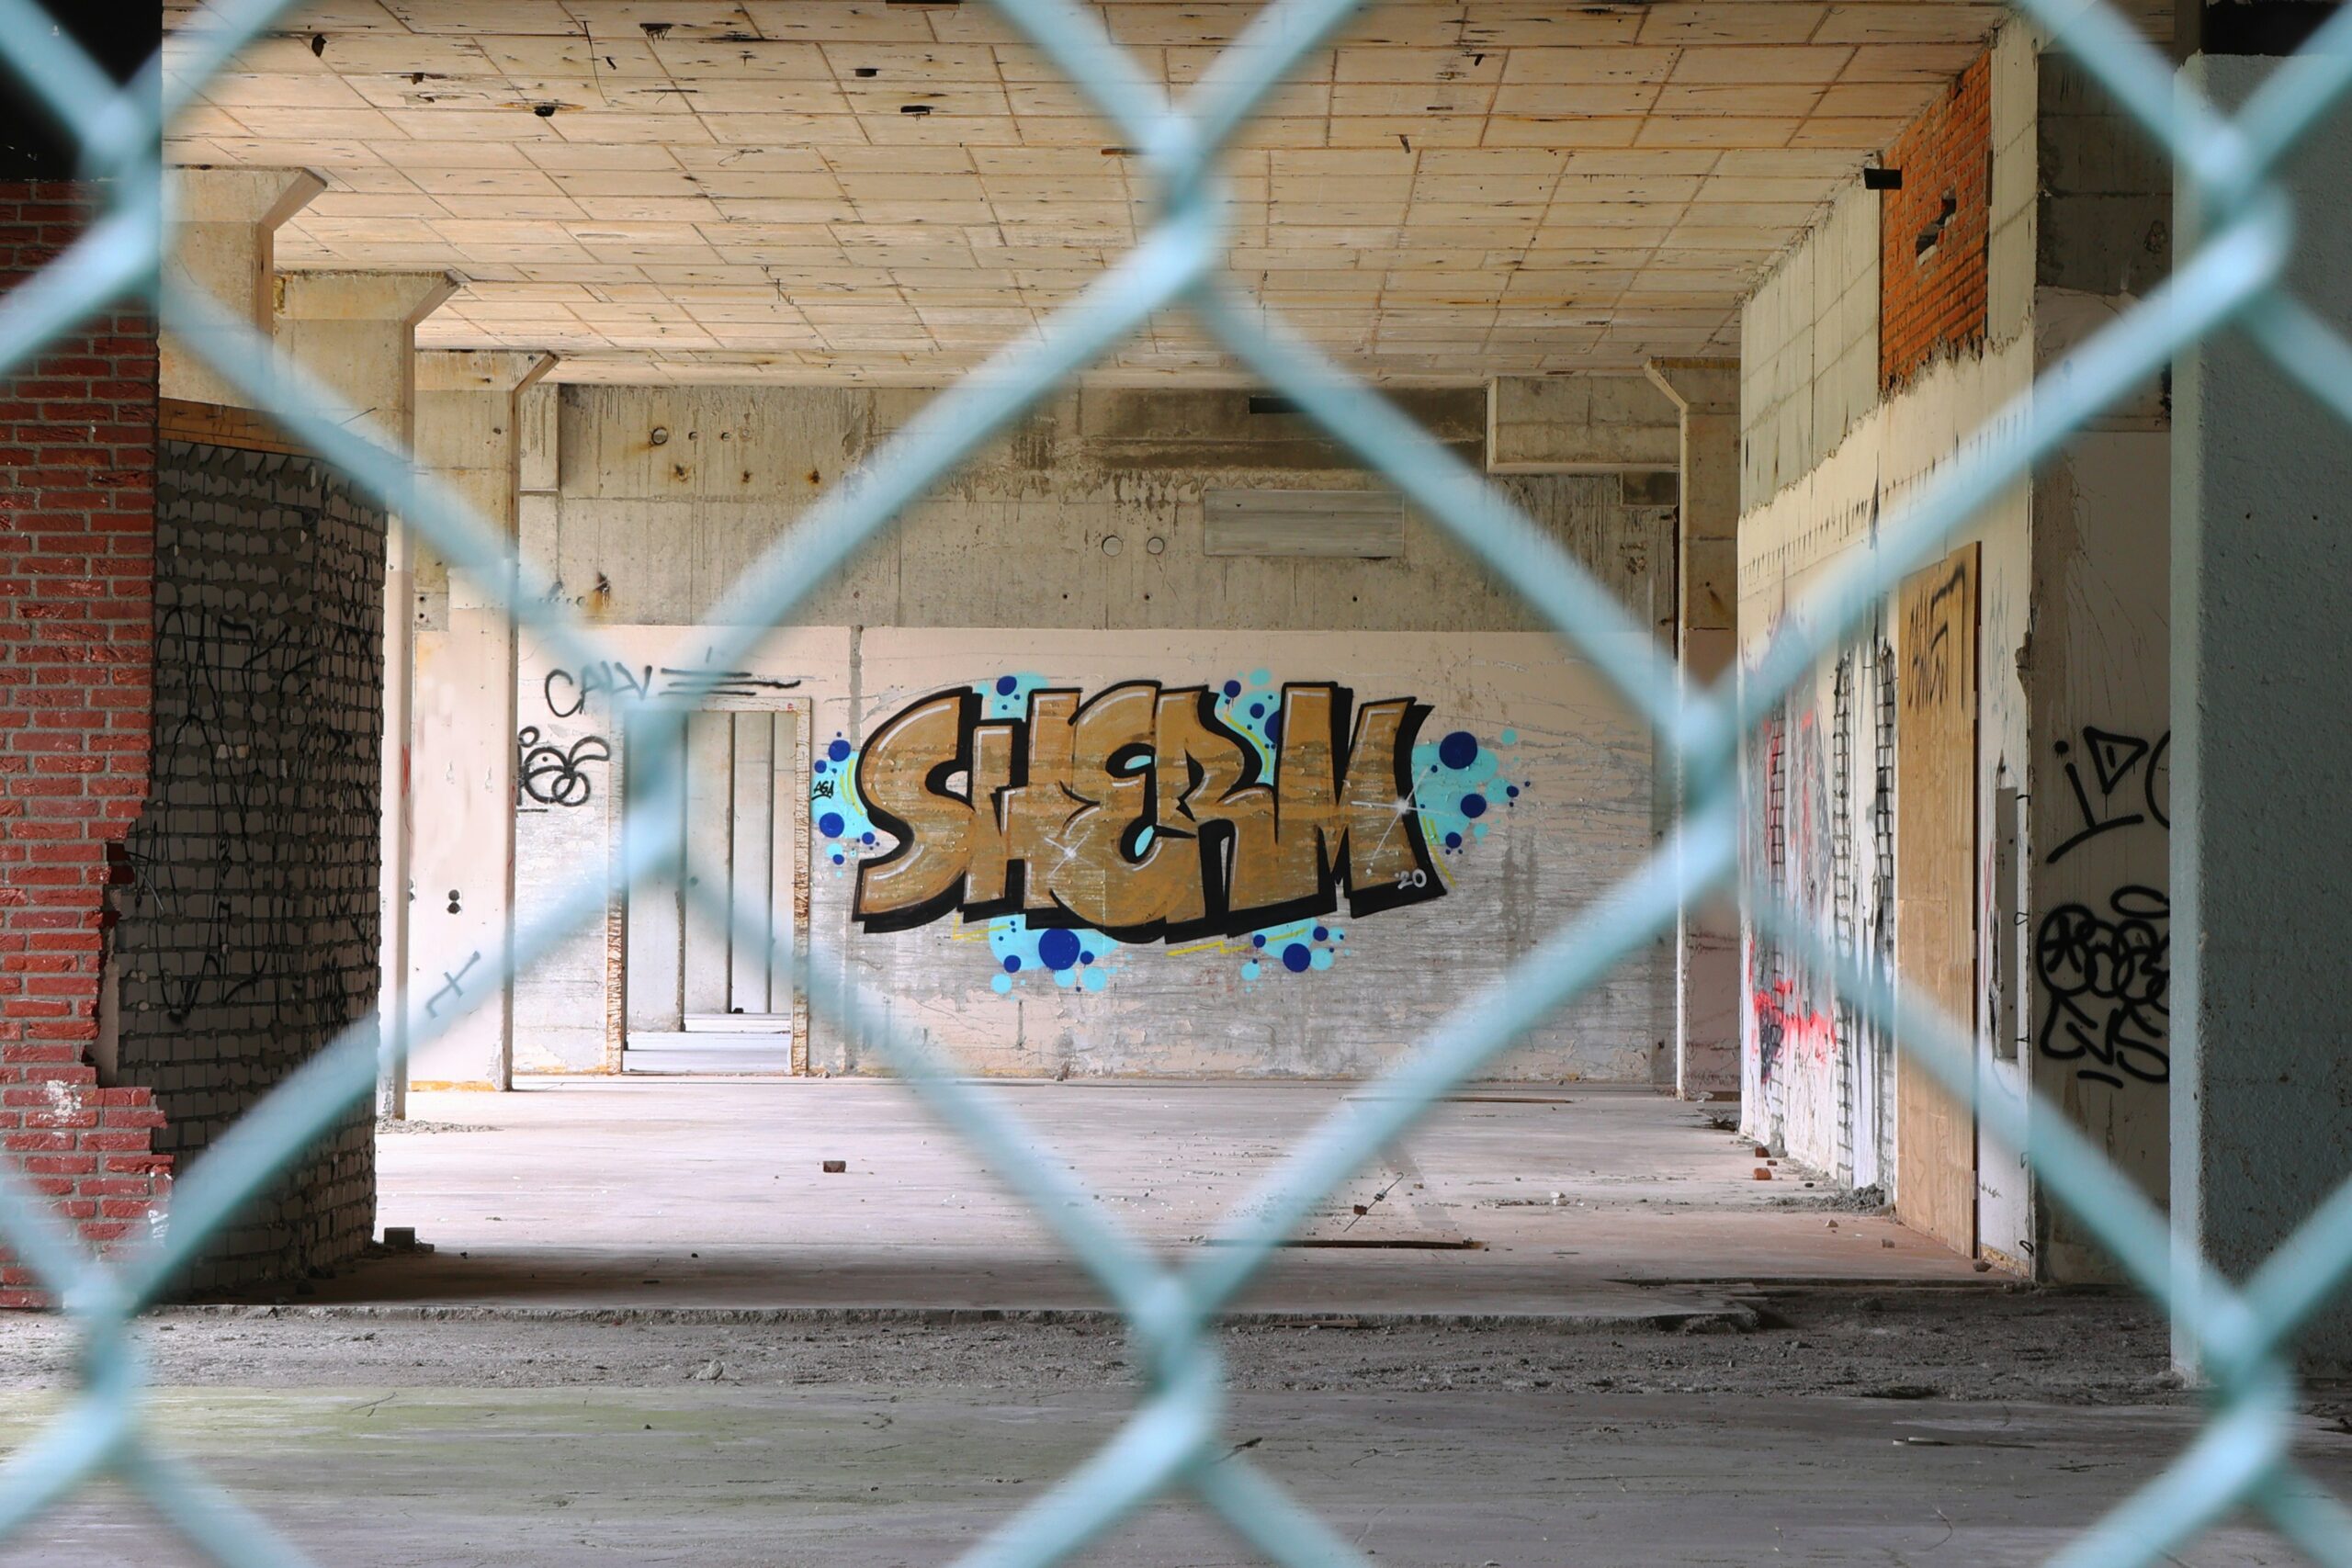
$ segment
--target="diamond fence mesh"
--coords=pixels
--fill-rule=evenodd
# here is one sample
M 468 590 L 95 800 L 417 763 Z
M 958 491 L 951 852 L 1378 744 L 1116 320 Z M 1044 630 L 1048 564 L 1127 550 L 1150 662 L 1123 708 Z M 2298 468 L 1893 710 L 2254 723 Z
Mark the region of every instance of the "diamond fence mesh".
M 1683 819 L 1645 868 L 1523 955 L 1498 987 L 1458 1008 L 1386 1076 L 1384 1092 L 1348 1103 L 1301 1142 L 1233 1213 L 1230 1245 L 1171 1266 L 1112 1221 L 1001 1103 L 972 1089 L 799 943 L 793 964 L 813 1009 L 869 1038 L 936 1116 L 1000 1171 L 1124 1314 L 1147 1371 L 1136 1411 L 1118 1435 L 961 1562 L 1029 1566 L 1061 1561 L 1159 1495 L 1189 1490 L 1275 1562 L 1363 1563 L 1360 1553 L 1224 1440 L 1215 1321 L 1316 1203 L 1538 1021 L 1671 924 L 1682 901 L 1736 880 L 1737 739 L 1964 524 L 2086 423 L 2210 333 L 2243 332 L 2306 391 L 2352 424 L 2352 347 L 2280 287 L 2293 217 L 2270 172 L 2352 85 L 2352 9 L 2342 10 L 2233 117 L 2177 86 L 2170 66 L 2100 0 L 2018 0 L 2167 150 L 2206 219 L 2206 240 L 2162 288 L 2064 360 L 1881 531 L 1878 547 L 1840 567 L 1746 673 L 1694 689 L 1602 589 L 1480 477 L 1224 277 L 1218 153 L 1297 62 L 1361 9 L 1361 0 L 1272 0 L 1179 103 L 1112 43 L 1080 0 L 994 0 L 1000 9 L 1146 158 L 1157 183 L 1157 216 L 1141 243 L 1044 329 L 943 393 L 764 553 L 709 616 L 714 668 L 730 667 L 880 528 L 1045 396 L 1166 307 L 1188 308 L 1248 367 L 1394 484 L 1527 601 L 1661 736 L 1686 779 Z M 2315 1561 L 2352 1565 L 2352 1513 L 2293 1465 L 2291 1337 L 2352 1275 L 2352 1180 L 2241 1286 L 2226 1284 L 2053 1105 L 1975 1098 L 1968 1033 L 1899 992 L 1891 977 L 1752 886 L 1738 889 L 1760 930 L 1833 979 L 1844 998 L 2033 1163 L 2044 1185 L 2168 1313 L 2211 1377 L 2211 1417 L 2179 1458 L 2059 1553 L 2064 1564 L 2152 1564 L 2224 1516 L 2253 1508 Z M 220 0 L 182 22 L 172 51 L 119 90 L 31 0 L 0 0 L 0 61 L 79 142 L 85 175 L 107 182 L 104 211 L 70 250 L 0 300 L 0 373 L 17 374 L 58 334 L 116 301 L 139 300 L 253 402 L 384 505 L 560 653 L 595 660 L 594 637 L 453 492 L 352 431 L 350 413 L 214 303 L 165 282 L 162 126 L 294 0 Z M 80 1336 L 81 1386 L 67 1406 L 0 1472 L 0 1545 L 96 1478 L 119 1478 L 218 1564 L 302 1564 L 306 1557 L 141 1427 L 144 1372 L 130 1327 L 221 1226 L 374 1089 L 386 1050 L 373 1019 L 355 1027 L 270 1093 L 178 1180 L 163 1233 L 102 1261 L 47 1207 L 13 1160 L 0 1160 L 0 1242 L 60 1303 Z M 631 831 L 620 863 L 517 933 L 502 982 L 604 910 L 612 889 L 660 869 L 666 836 Z M 672 754 L 687 703 L 675 694 L 639 705 L 647 754 Z M 681 780 L 657 771 L 629 809 L 649 824 L 675 810 Z M 428 1043 L 455 1021 L 411 1012 L 406 1044 Z

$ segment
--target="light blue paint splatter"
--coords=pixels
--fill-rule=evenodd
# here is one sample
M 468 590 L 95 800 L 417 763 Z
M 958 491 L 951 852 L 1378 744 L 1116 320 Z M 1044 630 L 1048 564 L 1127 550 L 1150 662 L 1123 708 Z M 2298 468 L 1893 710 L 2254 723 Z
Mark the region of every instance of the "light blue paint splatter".
M 1416 744 L 1412 752 L 1413 802 L 1420 816 L 1426 839 L 1442 853 L 1453 854 L 1487 837 L 1498 812 L 1514 809 L 1526 786 L 1510 781 L 1516 761 L 1500 749 L 1517 743 L 1516 729 L 1506 729 L 1490 744 L 1468 730 L 1454 729 Z
M 1009 994 L 1016 987 L 1048 974 L 1058 987 L 1080 983 L 1087 991 L 1102 991 L 1121 966 L 1112 961 L 1122 945 L 1099 931 L 1057 927 L 1032 928 L 1023 916 L 995 917 L 989 921 L 989 940 L 999 971 L 990 983 L 1000 995 Z
M 816 855 L 821 864 L 832 866 L 837 875 L 848 875 L 858 861 L 887 852 L 893 841 L 875 825 L 855 785 L 858 753 L 844 735 L 837 734 L 813 758 L 810 783 L 810 820 Z

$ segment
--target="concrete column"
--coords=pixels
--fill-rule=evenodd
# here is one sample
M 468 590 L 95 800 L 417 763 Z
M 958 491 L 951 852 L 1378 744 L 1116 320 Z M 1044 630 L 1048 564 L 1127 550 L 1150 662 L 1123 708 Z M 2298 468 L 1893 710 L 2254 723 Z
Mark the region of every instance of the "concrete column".
M 2352 830 L 2346 830 L 2345 781 L 2352 773 L 2352 729 L 2344 710 L 2352 684 L 2352 637 L 2346 635 L 2346 584 L 2352 584 L 2352 536 L 2345 527 L 2346 497 L 2352 494 L 2352 433 L 2235 334 L 2216 334 L 2176 361 L 2172 521 L 2171 1192 L 2177 1235 L 2199 1246 L 2226 1277 L 2244 1280 L 2352 1172 L 2352 972 L 2343 954 L 2352 944 Z M 2352 165 L 2352 117 L 2323 117 L 2278 179 L 2296 208 L 2296 252 L 2285 285 L 2324 321 L 2352 321 L 2352 211 L 2342 199 L 2342 172 Z M 2183 66 L 2183 82 L 2233 109 L 2279 66 L 2275 58 L 2203 53 Z M 2352 1369 L 2352 1304 L 2340 1293 L 2300 1342 L 2309 1364 Z M 2176 256 L 2192 254 L 2207 226 L 2185 188 L 2177 204 Z
M 265 334 L 271 331 L 275 231 L 326 187 L 323 178 L 307 169 L 175 168 L 166 171 L 174 224 L 163 266 L 169 281 L 202 292 Z M 164 331 L 159 340 L 159 396 L 222 406 L 249 406 L 249 400 L 219 377 L 175 334 Z
M 275 288 L 274 327 L 279 350 L 358 412 L 357 428 L 382 444 L 406 453 L 413 442 L 416 325 L 461 287 L 462 279 L 447 273 L 308 272 L 279 275 Z M 413 659 L 413 544 L 406 529 L 393 518 L 388 530 L 384 637 L 386 714 L 383 752 L 380 907 L 380 1005 L 388 1062 L 404 1055 L 411 896 L 408 778 Z M 396 1116 L 404 1111 L 404 1080 L 391 1075 L 379 1095 L 379 1110 Z
M 1737 531 L 1740 476 L 1738 366 L 1735 360 L 1652 359 L 1646 367 L 1649 377 L 1680 412 L 1679 521 L 1676 621 L 1679 663 L 1692 684 L 1712 683 L 1732 668 L 1737 654 Z M 1678 914 L 1675 949 L 1676 1089 L 1682 1098 L 1739 1092 L 1739 927 L 1733 901 L 1719 897 L 1684 907 Z
M 452 1010 L 460 1020 L 447 1034 L 414 1048 L 407 1077 L 410 1087 L 503 1089 L 511 1085 L 513 1007 L 512 985 L 492 985 L 512 939 L 515 781 L 515 649 L 511 576 L 498 582 L 473 582 L 421 548 L 416 561 L 412 804 L 414 824 L 410 985 L 430 1017 Z M 521 393 L 553 367 L 555 356 L 527 352 L 427 352 L 417 355 L 414 452 L 421 466 L 460 494 L 511 546 L 516 533 Z

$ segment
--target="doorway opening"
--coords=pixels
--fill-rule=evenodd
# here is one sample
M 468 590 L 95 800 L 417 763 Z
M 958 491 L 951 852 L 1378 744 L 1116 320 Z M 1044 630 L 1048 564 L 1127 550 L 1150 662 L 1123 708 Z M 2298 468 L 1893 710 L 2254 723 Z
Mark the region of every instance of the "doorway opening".
M 793 987 L 787 953 L 808 918 L 806 728 L 797 707 L 787 708 L 693 712 L 673 745 L 683 745 L 684 786 L 678 817 L 652 829 L 684 847 L 683 873 L 643 878 L 628 896 L 624 912 L 622 1071 L 661 1074 L 777 1074 L 806 1070 L 805 1002 Z M 624 748 L 623 808 L 632 806 L 658 759 L 634 744 Z M 735 913 L 732 929 L 686 896 L 713 893 Z

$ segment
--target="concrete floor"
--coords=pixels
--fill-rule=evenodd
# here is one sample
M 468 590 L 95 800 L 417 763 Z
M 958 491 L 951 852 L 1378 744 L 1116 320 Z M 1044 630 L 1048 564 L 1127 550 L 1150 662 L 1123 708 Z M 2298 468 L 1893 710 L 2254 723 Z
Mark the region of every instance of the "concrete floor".
M 575 1568 L 579 1563 L 694 1564 L 697 1568 L 904 1568 L 951 1562 L 1114 1433 L 1130 1404 L 1121 1391 L 991 1393 L 940 1388 L 752 1389 L 692 1385 L 687 1389 L 201 1389 L 166 1393 L 154 1405 L 155 1426 L 323 1563 L 360 1568 Z M 1728 1401 L 1690 1396 L 1421 1393 L 1237 1395 L 1228 1434 L 1377 1563 L 1535 1568 L 1673 1563 L 2019 1564 L 2042 1561 L 2186 1444 L 2195 1411 L 1936 1405 L 1880 1400 Z M 62 1568 L 190 1561 L 119 1495 L 87 1495 L 40 1521 L 0 1562 Z M 1132 1568 L 1224 1568 L 1260 1561 L 1194 1508 L 1163 1504 L 1081 1558 Z M 2163 1561 L 2195 1568 L 2301 1561 L 2256 1529 L 2230 1527 Z M 2352 1439 L 2306 1432 L 2304 1460 L 2330 1485 L 2352 1481 Z M 27 1415 L 13 1400 L 0 1416 L 0 1441 L 20 1438 Z
M 1102 1302 L 1055 1239 L 898 1085 L 874 1080 L 575 1078 L 537 1081 L 514 1095 L 412 1095 L 408 1127 L 379 1138 L 380 1224 L 413 1226 L 435 1253 L 369 1263 L 301 1298 L 322 1303 L 461 1303 L 510 1307 L 1092 1309 Z M 1880 1216 L 1845 1212 L 1801 1169 L 1765 1162 L 1700 1108 L 1644 1093 L 1580 1087 L 1476 1090 L 1447 1104 L 1349 1188 L 1304 1235 L 1319 1245 L 1286 1249 L 1247 1305 L 1272 1313 L 1641 1317 L 1715 1312 L 1748 1282 L 1804 1280 L 1987 1281 L 1941 1246 Z M 987 1084 L 1123 1224 L 1172 1259 L 1198 1256 L 1250 1187 L 1317 1122 L 1367 1092 L 1356 1085 L 1277 1083 L 1182 1085 L 1094 1082 Z
M 380 1139 L 386 1222 L 416 1226 L 445 1251 L 360 1269 L 296 1303 L 170 1309 L 143 1323 L 151 1430 L 333 1568 L 567 1568 L 602 1562 L 725 1568 L 906 1568 L 953 1562 L 1113 1436 L 1134 1407 L 1136 1355 L 1116 1325 L 1080 1310 L 1066 1320 L 844 1314 L 839 1307 L 1085 1307 L 1092 1298 L 1042 1231 L 889 1084 L 860 1081 L 571 1080 L 513 1095 L 416 1097 L 416 1123 Z M 1307 1319 L 1248 1318 L 1224 1332 L 1228 1441 L 1325 1517 L 1374 1562 L 1474 1568 L 1678 1563 L 2017 1564 L 2044 1561 L 2190 1442 L 2202 1414 L 2168 1372 L 2164 1323 L 2132 1295 L 2002 1290 L 1958 1258 L 1771 1166 L 1695 1109 L 1645 1095 L 1577 1089 L 1471 1096 L 1447 1106 L 1359 1190 L 1419 1189 L 1409 1211 L 1363 1216 L 1411 1247 L 1290 1249 L 1259 1304 Z M 1306 1085 L 1187 1087 L 991 1085 L 1125 1222 L 1172 1258 L 1193 1257 L 1250 1180 L 1353 1089 Z M 101 1487 L 72 1498 L 0 1550 L 0 1564 L 66 1568 L 193 1562 L 128 1495 Z M 60 1406 L 79 1363 L 67 1325 L 27 1315 L 0 1320 L 0 1450 L 16 1448 Z M 1258 1561 L 1199 1509 L 1160 1503 L 1079 1559 L 1125 1568 L 1225 1568 Z M 2312 1393 L 2297 1419 L 2296 1455 L 2317 1483 L 2352 1495 L 2352 1389 Z M 2163 1559 L 2190 1568 L 2253 1568 L 2299 1560 L 2258 1528 L 2239 1520 Z M 1310 1234 L 1356 1222 L 1345 1198 Z

